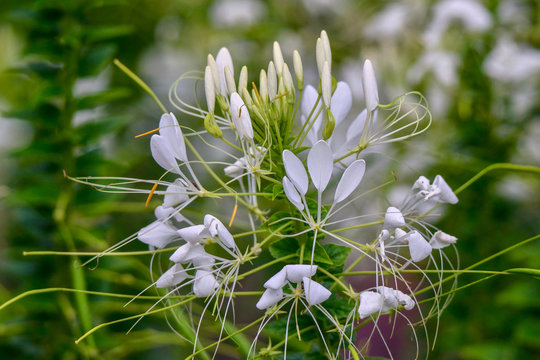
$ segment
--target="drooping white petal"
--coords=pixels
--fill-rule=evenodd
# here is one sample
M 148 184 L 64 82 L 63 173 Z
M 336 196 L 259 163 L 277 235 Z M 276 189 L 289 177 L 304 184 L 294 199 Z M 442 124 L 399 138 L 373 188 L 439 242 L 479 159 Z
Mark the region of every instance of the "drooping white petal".
M 215 263 L 215 258 L 210 255 L 206 253 L 201 255 L 193 257 L 191 261 L 196 269 L 201 270 L 212 271 L 212 268 Z
M 218 286 L 219 285 L 213 274 L 211 272 L 204 270 L 197 270 L 195 276 L 195 280 L 193 286 L 193 290 L 194 294 L 198 297 L 206 297 L 213 293 Z
M 386 312 L 390 310 L 391 309 L 396 309 L 398 305 L 398 300 L 395 294 L 395 290 L 391 288 L 384 286 L 379 286 L 377 287 L 377 291 L 383 298 L 383 303 L 382 312 Z
M 303 280 L 304 291 L 306 300 L 309 305 L 315 305 L 319 304 L 323 302 L 329 298 L 332 293 L 322 285 L 314 281 L 307 277 L 303 277 L 302 282 Z
M 188 162 L 186 151 L 185 144 L 182 131 L 174 114 L 170 113 L 168 114 L 163 114 L 160 120 L 159 125 L 160 129 L 159 133 L 166 141 L 174 157 L 183 162 Z
M 175 228 L 168 224 L 160 221 L 156 221 L 143 228 L 138 232 L 137 236 L 140 241 L 149 245 L 155 247 L 159 249 L 163 248 L 171 242 L 179 238 Z
M 181 237 L 187 242 L 191 244 L 195 244 L 199 243 L 203 239 L 210 236 L 205 226 L 203 225 L 193 225 L 177 230 L 177 234 Z
M 285 169 L 287 175 L 289 179 L 295 186 L 299 192 L 303 195 L 305 195 L 308 189 L 308 178 L 307 173 L 301 160 L 289 150 L 284 150 L 282 156 Z
M 349 112 L 351 108 L 352 104 L 352 93 L 350 88 L 348 84 L 344 82 L 338 82 L 336 89 L 333 94 L 331 100 L 331 104 L 330 108 L 336 122 L 336 126 L 340 124 L 345 118 Z
M 414 300 L 408 295 L 405 294 L 399 290 L 394 290 L 396 298 L 397 298 L 399 305 L 400 305 L 404 306 L 405 310 L 410 310 L 414 308 L 415 304 Z
M 439 249 L 444 248 L 453 244 L 457 241 L 457 238 L 453 236 L 443 232 L 439 230 L 433 235 L 429 243 L 433 249 Z
M 156 281 L 155 286 L 158 288 L 164 288 L 171 287 L 175 286 L 180 283 L 188 277 L 183 267 L 179 264 L 175 264 L 169 269 Z
M 409 243 L 409 248 L 412 261 L 417 262 L 422 260 L 429 256 L 432 250 L 431 246 L 420 233 L 414 230 L 409 232 L 407 236 Z
M 245 158 L 243 157 L 234 162 L 233 164 L 228 166 L 224 168 L 224 172 L 226 176 L 233 178 L 235 178 L 241 175 L 244 171 L 246 165 Z
M 372 64 L 370 60 L 366 60 L 364 64 L 363 71 L 363 76 L 362 81 L 364 92 L 366 107 L 368 111 L 374 111 L 377 107 L 379 102 L 378 91 L 377 83 L 374 70 Z
M 408 243 L 407 232 L 399 228 L 397 228 L 395 229 L 394 238 L 396 239 L 403 243 Z
M 455 204 L 459 201 L 457 197 L 450 187 L 440 175 L 437 175 L 434 180 L 433 182 L 433 186 L 437 187 L 440 191 L 438 198 L 441 202 L 446 203 Z
M 208 230 L 213 237 L 218 236 L 225 246 L 229 248 L 235 248 L 236 246 L 233 236 L 220 220 L 213 216 L 207 213 L 204 218 L 204 225 Z
M 415 182 L 412 188 L 413 189 L 427 190 L 428 189 L 430 185 L 430 181 L 424 176 L 420 176 Z
M 386 212 L 385 216 L 384 225 L 385 228 L 392 229 L 401 227 L 405 226 L 405 220 L 400 210 L 394 207 L 389 207 Z
M 287 278 L 287 272 L 285 266 L 284 268 L 270 278 L 270 279 L 265 282 L 264 287 L 267 288 L 276 290 L 281 288 L 285 285 L 287 281 L 286 276 Z
M 160 166 L 166 170 L 178 174 L 182 174 L 179 168 L 176 160 L 165 138 L 159 135 L 154 135 L 151 137 L 150 146 L 152 155 L 154 159 Z
M 286 175 L 283 179 L 283 186 L 286 196 L 291 203 L 301 212 L 304 208 L 301 198 L 292 182 L 289 180 L 287 176 Z
M 224 47 L 219 50 L 215 60 L 218 71 L 220 81 L 219 81 L 221 88 L 221 92 L 222 96 L 227 97 L 227 86 L 225 74 L 224 70 L 226 65 L 230 70 L 233 75 L 234 73 L 234 68 L 231 55 L 227 48 Z
M 256 306 L 259 310 L 263 310 L 273 306 L 274 305 L 280 301 L 283 297 L 283 292 L 282 288 L 275 289 L 269 288 L 263 293 L 263 294 L 257 303 Z
M 248 110 L 239 94 L 235 92 L 231 94 L 230 103 L 230 109 L 232 117 L 233 122 L 237 132 L 240 138 L 245 139 L 253 139 L 253 130 L 250 116 Z
M 358 312 L 360 319 L 363 319 L 373 314 L 380 312 L 383 306 L 383 297 L 378 293 L 371 291 L 365 291 L 360 294 L 360 302 Z
M 366 166 L 364 159 L 360 159 L 354 161 L 344 172 L 336 189 L 334 197 L 334 202 L 339 203 L 345 199 L 357 188 L 361 181 L 364 175 Z
M 285 267 L 287 276 L 287 280 L 294 283 L 300 283 L 304 277 L 310 277 L 314 275 L 317 269 L 317 265 L 311 265 L 296 264 L 292 265 L 286 265 Z
M 173 207 L 179 204 L 184 202 L 189 199 L 188 195 L 186 193 L 186 188 L 182 182 L 178 178 L 174 183 L 168 186 L 166 192 L 164 196 L 163 207 Z
M 357 145 L 359 141 L 364 128 L 365 123 L 367 116 L 367 111 L 365 108 L 353 121 L 350 126 L 347 133 L 347 146 L 353 147 Z
M 198 258 L 202 256 L 206 256 L 207 254 L 205 251 L 203 246 L 199 244 L 186 243 L 178 248 L 169 258 L 169 260 L 176 263 L 180 263 L 184 264 L 187 263 L 192 262 L 193 259 Z
M 313 146 L 308 155 L 307 162 L 309 173 L 313 183 L 317 190 L 321 192 L 327 187 L 333 170 L 333 154 L 331 149 L 327 142 L 320 140 Z

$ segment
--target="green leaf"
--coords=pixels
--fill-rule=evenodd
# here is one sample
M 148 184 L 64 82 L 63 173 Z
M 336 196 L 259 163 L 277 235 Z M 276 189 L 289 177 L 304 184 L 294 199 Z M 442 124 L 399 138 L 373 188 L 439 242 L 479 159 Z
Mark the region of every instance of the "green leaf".
M 313 259 L 314 263 L 321 263 L 325 264 L 334 265 L 334 263 L 326 251 L 325 248 L 317 243 L 315 247 L 315 250 L 313 255 Z M 310 262 L 311 261 L 312 251 L 312 246 L 306 246 L 306 248 L 304 254 L 304 261 Z
M 272 244 L 269 248 L 270 254 L 276 259 L 284 257 L 289 255 L 298 253 L 299 249 L 299 245 L 297 240 L 294 238 L 288 237 L 280 240 Z
M 113 57 L 116 50 L 115 46 L 111 44 L 107 44 L 94 48 L 87 53 L 82 56 L 79 62 L 78 68 L 79 70 L 79 76 L 84 77 L 93 76 L 98 75 L 105 66 L 111 62 Z
M 326 251 L 327 255 L 332 259 L 334 267 L 338 267 L 341 269 L 344 265 L 347 258 L 350 253 L 351 249 L 350 247 L 333 244 L 325 244 L 323 246 Z
M 293 221 L 289 220 L 280 220 L 291 216 L 289 212 L 279 211 L 271 215 L 267 222 L 261 225 L 261 228 L 269 230 L 273 232 L 278 232 L 281 234 L 293 234 L 295 230 L 294 227 Z
M 132 95 L 132 91 L 127 88 L 115 88 L 101 92 L 92 94 L 81 97 L 77 100 L 77 109 L 79 110 L 93 108 L 99 105 L 104 105 L 117 100 L 126 98 Z
M 86 35 L 86 39 L 90 42 L 96 42 L 115 38 L 131 34 L 135 28 L 132 25 L 117 25 L 98 27 L 91 28 L 87 30 Z

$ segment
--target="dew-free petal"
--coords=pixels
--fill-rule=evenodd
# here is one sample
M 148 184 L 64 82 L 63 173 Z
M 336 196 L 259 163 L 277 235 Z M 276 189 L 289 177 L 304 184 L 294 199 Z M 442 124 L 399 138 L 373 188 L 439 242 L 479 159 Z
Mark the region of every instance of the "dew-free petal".
M 366 165 L 364 159 L 359 159 L 350 164 L 344 172 L 336 189 L 334 197 L 334 202 L 338 203 L 344 200 L 357 188 L 361 181 L 364 175 Z
M 313 146 L 308 155 L 307 162 L 309 173 L 313 183 L 317 190 L 321 192 L 324 191 L 328 184 L 332 174 L 333 168 L 333 154 L 331 149 L 327 142 L 320 140 Z

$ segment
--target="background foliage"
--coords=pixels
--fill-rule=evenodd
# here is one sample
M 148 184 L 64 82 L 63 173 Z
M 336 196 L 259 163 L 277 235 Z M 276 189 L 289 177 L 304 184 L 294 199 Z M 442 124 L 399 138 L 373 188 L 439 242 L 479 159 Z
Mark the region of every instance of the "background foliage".
M 160 171 L 150 158 L 147 140 L 134 140 L 132 136 L 154 127 L 161 112 L 111 61 L 116 57 L 147 80 L 162 99 L 166 99 L 169 85 L 184 71 L 203 68 L 207 54 L 227 45 L 238 63 L 261 67 L 270 56 L 272 40 L 279 40 L 287 56 L 296 48 L 307 58 L 313 57 L 315 35 L 325 28 L 330 35 L 335 61 L 344 79 L 354 88 L 361 80 L 355 70 L 365 57 L 372 58 L 387 102 L 402 89 L 420 89 L 434 106 L 434 123 L 428 134 L 388 151 L 388 169 L 409 180 L 420 172 L 430 177 L 443 172 L 449 184 L 457 187 L 490 163 L 503 162 L 539 165 L 540 65 L 535 65 L 523 78 L 503 79 L 489 72 L 485 64 L 501 39 L 508 38 L 534 52 L 540 48 L 540 5 L 534 1 L 519 1 L 513 20 L 505 18 L 504 1 L 483 1 L 492 22 L 488 29 L 471 31 L 462 20 L 455 22 L 446 31 L 438 46 L 459 58 L 450 83 L 442 83 L 435 70 L 413 77 L 412 70 L 428 47 L 423 39 L 436 13 L 437 2 L 431 1 L 256 1 L 113 0 L 107 1 L 7 1 L 0 3 L 0 59 L 1 161 L 0 303 L 28 290 L 55 287 L 133 294 L 148 285 L 148 257 L 103 258 L 95 269 L 77 266 L 84 260 L 73 256 L 23 256 L 23 251 L 38 250 L 67 251 L 101 251 L 149 222 L 152 213 L 141 197 L 104 195 L 88 187 L 77 186 L 63 177 L 63 170 L 72 175 L 154 177 Z M 0 312 L 0 353 L 9 358 L 48 359 L 103 358 L 173 358 L 189 352 L 190 347 L 168 328 L 163 316 L 148 317 L 128 335 L 129 322 L 100 330 L 87 341 L 75 346 L 74 340 L 95 325 L 147 310 L 145 305 L 123 307 L 125 300 L 59 292 L 31 296 Z M 442 316 L 438 342 L 430 357 L 444 359 L 533 359 L 539 352 L 540 283 L 532 278 L 500 276 L 460 292 Z M 457 236 L 463 267 L 540 232 L 540 183 L 534 175 L 495 172 L 484 177 L 460 196 L 460 202 L 437 224 Z M 537 268 L 540 261 L 538 241 L 485 264 L 485 269 Z M 407 6 L 413 19 L 400 32 L 385 35 L 372 29 L 382 11 L 399 4 Z M 508 71 L 528 65 L 509 62 Z M 463 275 L 462 284 L 479 278 Z M 138 243 L 130 249 L 144 249 Z

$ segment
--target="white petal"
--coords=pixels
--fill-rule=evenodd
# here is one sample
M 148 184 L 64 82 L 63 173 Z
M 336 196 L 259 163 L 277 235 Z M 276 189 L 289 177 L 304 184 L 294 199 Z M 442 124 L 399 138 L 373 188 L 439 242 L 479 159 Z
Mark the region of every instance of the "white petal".
M 367 117 L 367 111 L 365 108 L 355 119 L 351 124 L 348 130 L 347 135 L 347 146 L 353 147 L 357 145 L 360 139 L 360 137 L 363 131 L 365 122 Z
M 233 248 L 237 246 L 236 245 L 233 236 L 220 220 L 213 216 L 207 213 L 204 218 L 204 224 L 210 233 L 211 236 L 214 237 L 218 236 L 222 243 L 229 248 Z
M 409 247 L 411 258 L 415 263 L 422 260 L 429 256 L 432 250 L 431 246 L 424 238 L 419 232 L 414 230 L 410 232 L 407 235 L 409 243 Z
M 286 283 L 287 282 L 286 278 L 287 274 L 285 266 L 284 268 L 270 278 L 270 279 L 265 282 L 264 287 L 267 288 L 277 290 L 277 289 L 281 289 Z
M 215 259 L 210 255 L 206 253 L 206 254 L 194 257 L 192 260 L 192 262 L 194 266 L 197 270 L 201 270 L 212 271 L 212 268 L 215 263 Z
M 314 107 L 317 101 L 318 96 L 319 96 L 317 91 L 312 85 L 307 85 L 304 90 L 302 97 L 301 105 L 302 115 L 304 115 L 303 124 L 307 119 L 311 112 L 310 122 L 313 122 L 313 118 L 318 112 L 321 107 L 321 102 L 320 100 L 316 109 Z M 317 133 L 321 126 L 322 122 L 322 111 L 315 121 L 310 131 Z
M 234 68 L 231 55 L 227 48 L 224 47 L 219 50 L 215 60 L 216 64 L 218 70 L 221 88 L 221 92 L 222 96 L 227 97 L 227 85 L 224 71 L 225 65 L 229 68 L 232 74 L 234 74 Z
M 193 286 L 193 290 L 194 294 L 198 297 L 206 297 L 213 293 L 218 286 L 219 285 L 213 274 L 211 272 L 203 270 L 198 270 L 195 276 L 195 280 Z
M 186 193 L 186 188 L 180 180 L 176 180 L 173 184 L 169 185 L 164 196 L 163 207 L 173 207 L 179 204 L 184 202 L 189 199 L 188 195 Z
M 263 310 L 268 308 L 274 305 L 280 301 L 283 297 L 283 290 L 280 288 L 276 289 L 272 289 L 270 288 L 265 291 L 257 303 L 256 306 L 259 310 Z
M 179 167 L 173 153 L 164 137 L 157 135 L 153 135 L 150 142 L 151 152 L 154 159 L 160 166 L 166 170 L 177 174 L 181 174 Z
M 334 201 L 335 203 L 339 203 L 345 199 L 357 188 L 361 181 L 364 175 L 366 166 L 364 159 L 359 159 L 361 160 L 356 160 L 345 170 L 337 187 L 335 192 Z
M 370 60 L 366 60 L 364 64 L 363 71 L 363 76 L 362 81 L 364 92 L 366 107 L 368 111 L 372 111 L 376 109 L 379 103 L 378 92 L 377 84 L 374 70 L 372 64 Z
M 415 303 L 413 299 L 409 296 L 398 290 L 394 290 L 396 298 L 397 298 L 399 305 L 400 305 L 404 306 L 405 310 L 410 310 L 414 307 Z
M 169 269 L 156 281 L 155 286 L 158 288 L 164 288 L 171 287 L 175 286 L 180 283 L 187 278 L 187 275 L 181 264 L 176 264 Z
M 184 239 L 187 242 L 191 244 L 196 244 L 200 242 L 203 238 L 209 237 L 209 233 L 204 225 L 193 225 L 177 230 L 178 235 Z
M 245 139 L 247 138 L 252 139 L 253 137 L 253 130 L 251 121 L 250 116 L 248 110 L 239 94 L 235 92 L 231 94 L 230 103 L 230 108 L 232 119 L 239 137 Z
M 282 156 L 285 169 L 287 175 L 290 180 L 295 186 L 302 195 L 306 194 L 308 187 L 308 178 L 307 173 L 301 160 L 289 150 L 284 150 Z
M 430 182 L 425 176 L 420 176 L 415 182 L 412 188 L 413 189 L 417 189 L 426 190 L 429 188 Z
M 179 238 L 175 228 L 167 224 L 160 221 L 156 221 L 143 228 L 139 231 L 137 236 L 140 241 L 147 244 L 159 249 L 163 248 L 171 242 Z
M 334 116 L 336 122 L 336 126 L 342 122 L 349 112 L 351 108 L 352 104 L 352 93 L 350 88 L 348 84 L 344 82 L 338 82 L 336 89 L 331 99 L 331 111 Z
M 234 162 L 233 164 L 228 166 L 224 168 L 224 172 L 226 176 L 233 178 L 235 178 L 241 175 L 244 171 L 246 165 L 245 160 L 243 157 Z
M 384 225 L 385 228 L 392 229 L 401 227 L 405 226 L 405 220 L 400 210 L 394 207 L 389 207 L 386 212 L 385 216 Z
M 358 310 L 359 316 L 361 319 L 365 318 L 370 315 L 380 312 L 383 306 L 383 297 L 378 293 L 370 291 L 365 291 L 360 294 L 360 302 Z
M 457 240 L 457 238 L 453 236 L 438 230 L 432 237 L 429 243 L 432 247 L 434 249 L 439 249 L 444 248 L 452 244 L 454 244 Z
M 320 140 L 313 146 L 308 155 L 307 162 L 309 172 L 313 183 L 317 190 L 321 192 L 327 187 L 333 171 L 333 154 L 331 149 L 327 142 Z
M 297 264 L 293 265 L 286 265 L 285 267 L 287 276 L 287 280 L 294 283 L 300 283 L 304 277 L 310 277 L 314 275 L 317 269 L 317 265 L 310 265 Z
M 307 277 L 303 277 L 302 282 L 303 280 L 304 291 L 306 300 L 309 305 L 315 305 L 319 304 L 323 302 L 329 298 L 332 293 L 322 285 L 314 281 Z
M 399 228 L 396 228 L 394 234 L 394 238 L 398 240 L 403 243 L 408 243 L 407 235 L 406 231 L 403 230 Z
M 168 114 L 163 114 L 160 120 L 160 124 L 159 125 L 160 129 L 159 133 L 167 142 L 175 158 L 180 159 L 183 163 L 188 161 L 186 152 L 185 143 L 182 131 L 174 114 L 170 113 Z
M 383 307 L 382 311 L 385 312 L 389 310 L 390 309 L 396 309 L 398 305 L 398 300 L 395 294 L 395 293 L 394 289 L 384 286 L 378 286 L 377 288 L 377 292 L 382 295 L 383 299 Z
M 288 178 L 286 175 L 283 179 L 283 186 L 286 196 L 291 203 L 301 212 L 304 208 L 301 198 L 296 189 L 292 183 Z
M 187 263 L 192 262 L 192 260 L 202 256 L 206 256 L 208 254 L 204 250 L 203 246 L 199 244 L 194 244 L 188 243 L 181 246 L 170 256 L 169 260 L 176 263 L 181 263 L 183 264 Z
M 440 192 L 438 196 L 439 200 L 444 203 L 456 204 L 458 202 L 458 198 L 457 197 L 450 187 L 440 175 L 437 175 L 433 181 L 433 185 L 439 188 Z

